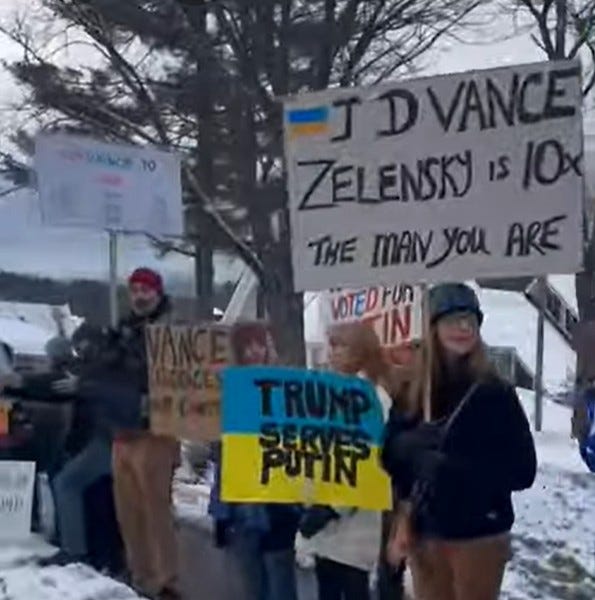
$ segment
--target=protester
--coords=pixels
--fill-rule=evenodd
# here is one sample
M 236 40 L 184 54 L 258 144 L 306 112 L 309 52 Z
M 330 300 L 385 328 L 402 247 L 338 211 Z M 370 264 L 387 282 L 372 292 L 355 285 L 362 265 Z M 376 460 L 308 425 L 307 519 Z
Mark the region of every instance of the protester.
M 77 429 L 69 436 L 67 430 L 64 435 L 65 448 L 71 451 L 70 457 L 52 481 L 59 537 L 60 551 L 49 559 L 41 561 L 43 565 L 64 565 L 75 562 L 91 563 L 86 523 L 85 493 L 90 486 L 101 479 L 111 474 L 111 433 L 109 427 L 101 427 L 98 419 L 89 417 L 88 426 L 85 430 Z M 80 411 L 79 404 L 85 404 L 89 395 L 92 402 L 98 394 L 100 400 L 103 387 L 108 386 L 109 374 L 97 368 L 96 364 L 81 360 L 76 364 L 65 358 L 54 362 L 53 369 L 48 375 L 45 381 L 41 378 L 25 380 L 23 384 L 24 389 L 29 389 L 28 393 L 48 401 L 65 401 L 73 403 L 75 415 Z M 77 417 L 76 425 L 83 425 Z M 69 438 L 72 442 L 69 448 Z
M 316 558 L 316 571 L 319 598 L 326 600 L 366 600 L 370 598 L 370 578 L 379 561 L 381 544 L 382 516 L 380 512 L 366 510 L 333 508 L 317 506 L 309 509 L 302 520 L 300 531 L 305 538 L 310 540 L 310 548 Z M 374 385 L 386 420 L 391 406 L 391 400 L 386 389 L 389 384 L 390 372 L 377 336 L 371 327 L 360 323 L 351 323 L 334 326 L 329 332 L 330 366 L 338 372 L 368 378 Z
M 32 445 L 37 471 L 46 473 L 54 492 L 54 501 L 57 507 L 56 516 L 60 522 L 68 514 L 68 521 L 58 525 L 62 533 L 56 541 L 62 546 L 62 551 L 48 560 L 47 564 L 64 564 L 88 559 L 84 520 L 84 508 L 78 509 L 82 503 L 86 487 L 103 474 L 104 468 L 99 466 L 99 472 L 89 467 L 89 459 L 96 463 L 87 453 L 83 454 L 74 462 L 67 462 L 67 441 L 71 431 L 73 407 L 76 403 L 74 388 L 66 390 L 66 383 L 78 369 L 70 341 L 64 337 L 58 336 L 49 340 L 45 347 L 50 369 L 46 372 L 24 375 L 12 373 L 5 383 L 8 392 L 21 399 L 28 407 L 35 433 Z M 34 524 L 37 520 L 38 497 L 36 492 L 34 498 Z M 94 456 L 94 446 L 89 450 Z M 109 469 L 109 460 L 105 463 Z
M 141 268 L 133 272 L 129 280 L 129 295 L 131 314 L 121 322 L 116 333 L 120 350 L 120 370 L 128 386 L 129 398 L 115 397 L 114 401 L 129 402 L 130 424 L 116 430 L 113 449 L 114 492 L 118 518 L 125 546 L 128 565 L 134 585 L 141 593 L 160 600 L 173 600 L 179 598 L 177 548 L 171 503 L 171 487 L 175 468 L 179 461 L 179 445 L 175 439 L 153 435 L 148 430 L 148 379 L 145 343 L 145 327 L 150 324 L 165 323 L 171 320 L 170 299 L 165 295 L 162 277 L 151 269 Z
M 388 424 L 383 452 L 383 462 L 402 500 L 402 517 L 391 541 L 393 558 L 405 555 L 412 573 L 416 600 L 489 600 L 498 598 L 506 564 L 510 557 L 510 531 L 514 521 L 511 493 L 531 487 L 536 476 L 536 454 L 528 422 L 514 390 L 498 378 L 488 362 L 480 334 L 483 315 L 477 298 L 472 289 L 462 284 L 446 284 L 432 288 L 429 298 L 431 333 L 408 393 L 411 414 L 406 417 L 394 411 Z M 429 395 L 432 419 L 431 423 L 421 423 L 428 376 L 431 387 Z
M 37 469 L 48 474 L 51 480 L 64 464 L 65 454 L 65 442 L 70 430 L 73 398 L 63 396 L 55 388 L 67 375 L 70 370 L 76 368 L 71 344 L 68 339 L 58 336 L 48 340 L 45 349 L 49 367 L 47 372 L 23 375 L 13 372 L 3 378 L 3 385 L 9 393 L 18 398 L 27 406 L 35 430 L 34 447 Z
M 221 473 L 220 466 L 220 449 L 215 447 L 215 457 L 217 465 L 209 510 L 214 519 L 218 545 L 227 547 L 241 568 L 246 600 L 297 600 L 297 586 L 295 566 L 295 541 L 300 515 L 300 508 L 294 505 L 272 504 L 223 504 L 219 498 Z M 276 362 L 276 356 L 270 335 L 265 325 L 258 323 L 242 323 L 235 326 L 231 334 L 232 351 L 237 365 L 266 365 Z

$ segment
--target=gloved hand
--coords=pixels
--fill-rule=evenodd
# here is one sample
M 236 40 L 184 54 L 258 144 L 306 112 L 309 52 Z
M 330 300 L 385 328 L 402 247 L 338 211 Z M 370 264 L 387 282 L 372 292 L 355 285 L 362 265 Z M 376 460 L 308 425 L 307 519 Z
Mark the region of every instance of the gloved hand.
M 76 393 L 79 389 L 79 378 L 72 374 L 68 373 L 66 377 L 62 379 L 56 381 L 52 384 L 52 388 L 55 393 L 62 395 L 72 395 Z
M 304 539 L 309 539 L 313 537 L 319 532 L 321 531 L 332 521 L 340 519 L 340 514 L 338 513 L 332 508 L 328 506 L 323 506 L 318 505 L 307 508 L 302 517 L 299 527 L 299 531 Z

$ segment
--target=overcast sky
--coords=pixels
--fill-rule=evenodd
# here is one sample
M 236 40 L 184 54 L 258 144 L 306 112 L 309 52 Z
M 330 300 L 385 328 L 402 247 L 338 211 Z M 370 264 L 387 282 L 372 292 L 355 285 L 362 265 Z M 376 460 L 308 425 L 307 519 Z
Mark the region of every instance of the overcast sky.
M 107 277 L 107 241 L 104 235 L 90 232 L 49 230 L 41 227 L 38 208 L 35 198 L 20 194 L 0 203 L 0 270 L 16 271 L 64 277 L 80 276 L 98 278 Z M 431 74 L 499 66 L 540 60 L 544 58 L 526 33 L 495 43 L 484 43 L 491 38 L 502 37 L 510 28 L 510 18 L 490 19 L 490 28 L 457 42 L 451 41 L 442 45 L 441 49 L 425 59 L 426 73 Z M 159 262 L 143 240 L 137 238 L 125 240 L 121 247 L 120 263 L 123 272 L 139 264 L 153 265 L 168 271 L 187 273 L 190 282 L 192 269 L 188 260 L 180 258 Z M 0 70 L 0 127 L 4 127 L 15 118 L 9 107 L 18 97 L 18 91 L 8 75 Z M 30 5 L 33 0 L 0 0 L 0 19 L 8 19 L 16 7 L 22 8 Z M 0 37 L 0 58 L 6 60 L 19 58 L 18 48 Z M 231 274 L 227 261 L 218 271 L 218 279 L 225 279 Z

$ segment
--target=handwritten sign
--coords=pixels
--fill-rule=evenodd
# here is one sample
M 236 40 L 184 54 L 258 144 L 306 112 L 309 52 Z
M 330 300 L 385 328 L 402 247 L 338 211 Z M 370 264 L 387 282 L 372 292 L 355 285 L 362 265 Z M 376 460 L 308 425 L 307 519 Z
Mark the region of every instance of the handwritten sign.
M 384 422 L 382 408 L 371 383 L 363 379 L 322 372 L 283 368 L 261 367 L 232 367 L 223 372 L 223 426 L 222 499 L 232 502 L 316 503 L 334 506 L 382 510 L 391 506 L 390 482 L 380 465 L 379 456 Z
M 391 362 L 399 364 L 403 361 L 405 347 L 414 340 L 420 339 L 422 334 L 422 310 L 421 289 L 403 283 L 391 286 L 374 286 L 352 289 L 333 290 L 323 295 L 322 310 L 322 321 L 330 325 L 361 321 L 374 329 Z
M 20 540 L 25 539 L 30 535 L 34 484 L 35 478 L 35 464 L 31 462 L 0 461 L 0 540 Z
M 357 285 L 391 284 L 395 277 L 411 283 L 570 272 L 580 269 L 582 250 L 583 154 L 581 70 L 577 60 L 510 67 L 401 82 L 367 89 L 341 89 L 302 95 L 285 103 L 285 151 L 287 161 L 295 289 L 311 291 Z
M 149 371 L 149 396 L 151 429 L 154 433 L 191 441 L 204 442 L 219 439 L 220 431 L 220 391 L 219 376 L 221 369 L 229 363 L 229 330 L 222 326 L 173 326 L 157 325 L 147 328 L 147 348 Z
M 82 137 L 59 134 L 42 134 L 36 139 L 35 160 L 43 222 L 51 226 L 147 232 L 158 235 L 180 235 L 184 232 L 181 193 L 180 156 L 152 148 L 109 144 Z

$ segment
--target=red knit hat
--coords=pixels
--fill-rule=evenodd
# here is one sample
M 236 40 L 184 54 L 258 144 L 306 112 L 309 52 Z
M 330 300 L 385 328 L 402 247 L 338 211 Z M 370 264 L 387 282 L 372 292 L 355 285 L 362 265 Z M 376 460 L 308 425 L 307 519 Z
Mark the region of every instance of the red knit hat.
M 134 284 L 140 284 L 152 289 L 159 294 L 163 296 L 164 290 L 163 279 L 159 273 L 149 268 L 142 267 L 135 270 L 131 275 L 128 282 L 130 286 Z

